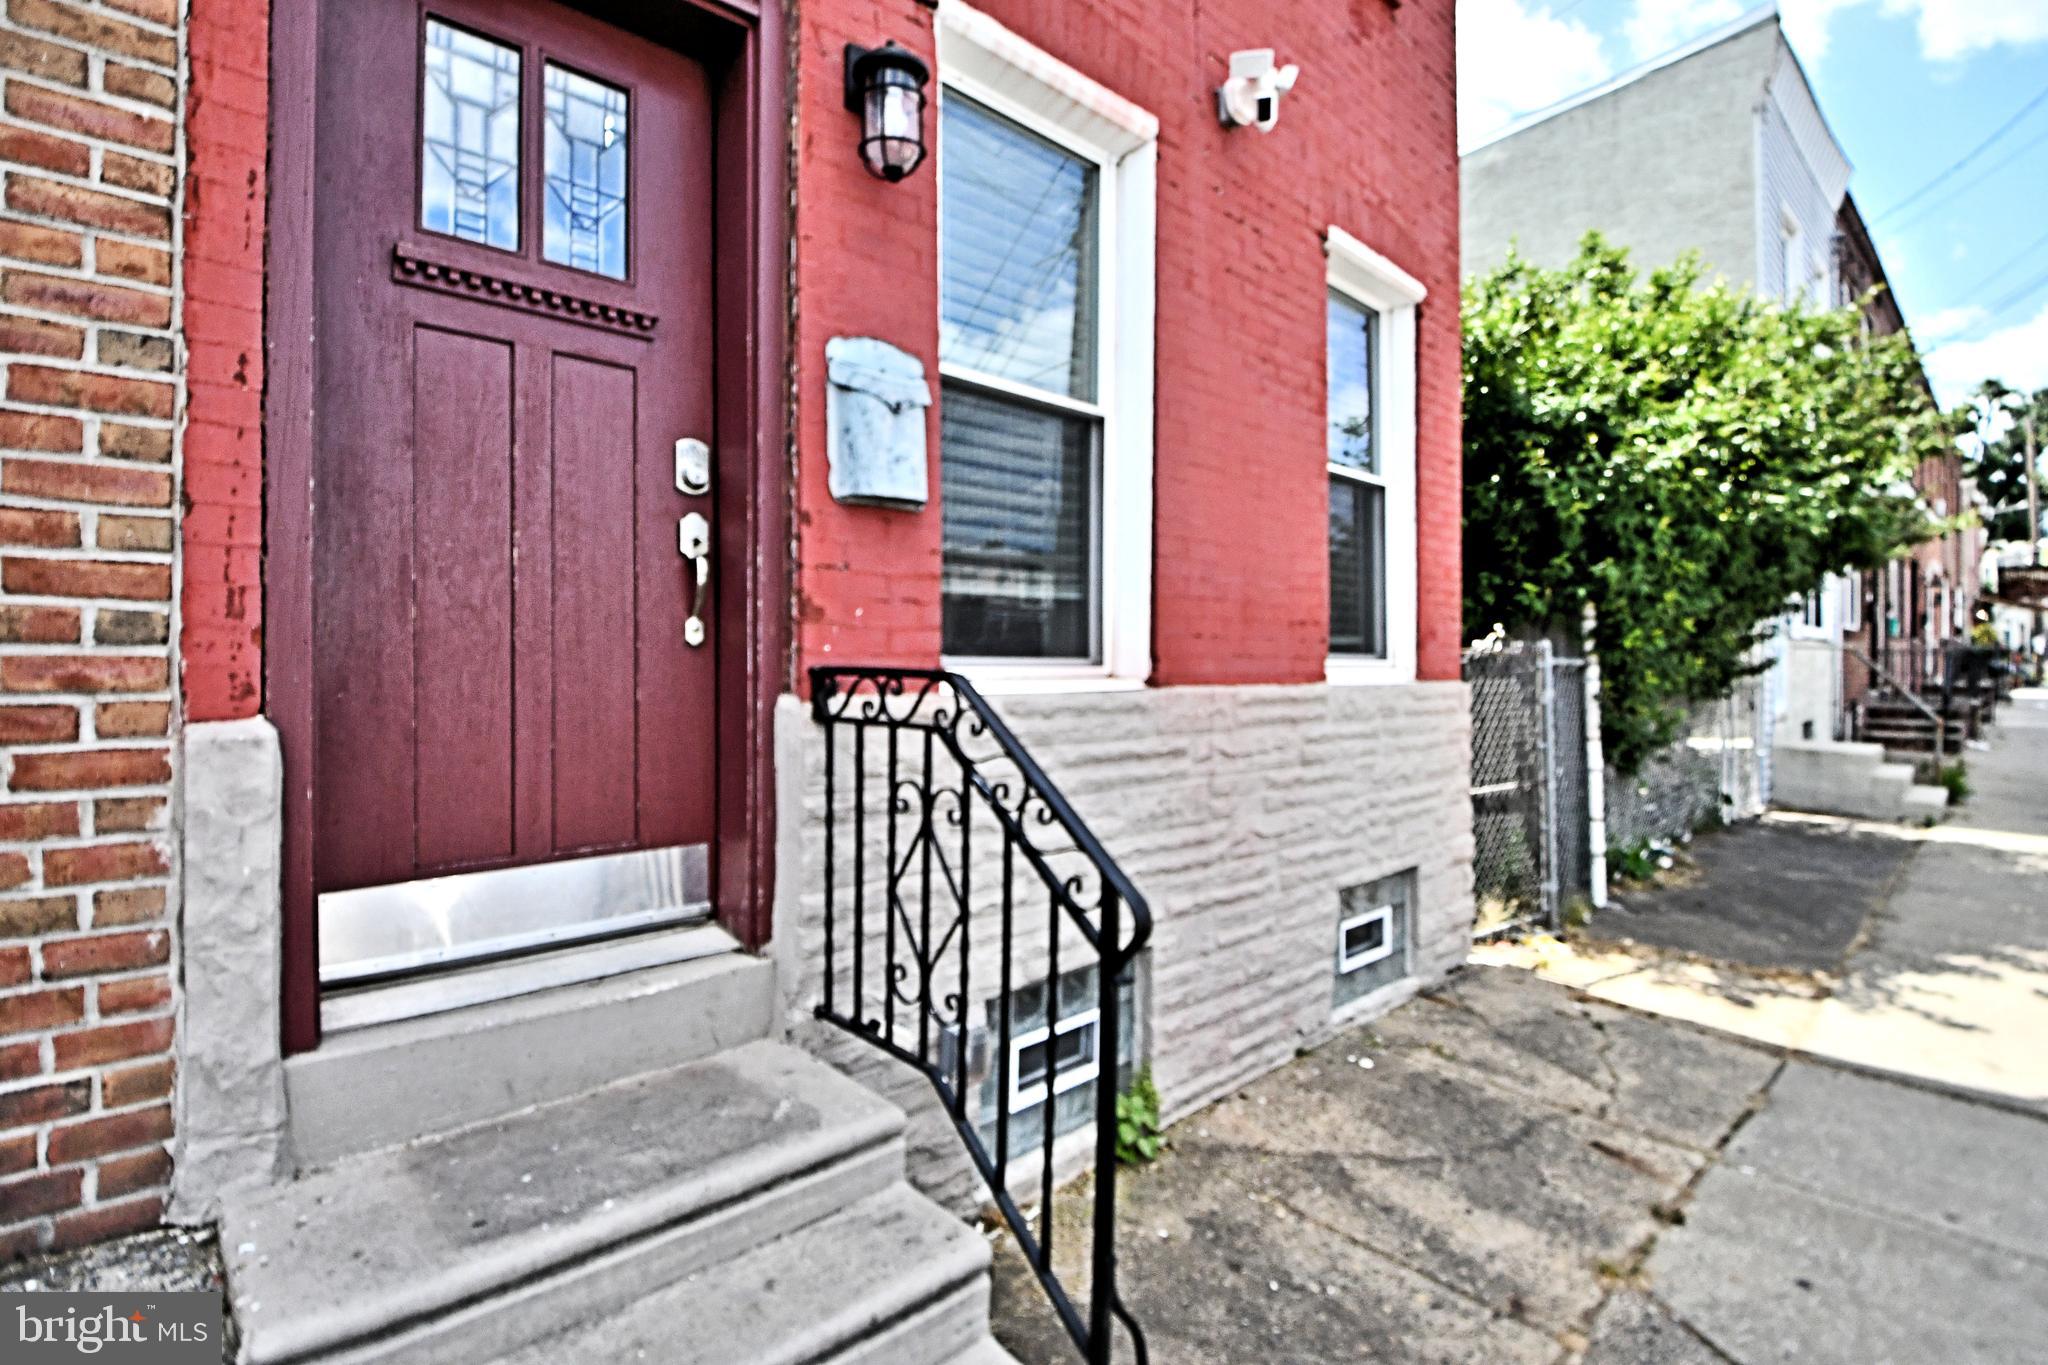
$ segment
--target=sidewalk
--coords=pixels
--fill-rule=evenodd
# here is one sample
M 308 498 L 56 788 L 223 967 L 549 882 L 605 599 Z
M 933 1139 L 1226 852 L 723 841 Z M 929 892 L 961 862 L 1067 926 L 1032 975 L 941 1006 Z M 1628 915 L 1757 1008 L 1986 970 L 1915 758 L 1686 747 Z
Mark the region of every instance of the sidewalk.
M 1975 795 L 1943 825 L 1927 829 L 1785 814 L 1702 838 L 1703 894 L 1712 907 L 1697 925 L 1655 906 L 1667 893 L 1629 899 L 1657 910 L 1652 916 L 1618 913 L 1596 917 L 1593 935 L 1628 935 L 1632 926 L 1656 925 L 1639 937 L 1662 948 L 1693 948 L 1699 958 L 1545 940 L 1486 946 L 1475 957 L 1483 962 L 1524 967 L 1604 1001 L 1694 1022 L 1801 1054 L 1907 1076 L 2048 1112 L 2048 910 L 2048 699 L 2027 698 L 2003 708 L 1988 749 L 1968 755 Z M 1743 927 L 1761 904 L 1782 927 L 1804 911 L 1844 948 L 1839 966 L 1829 968 L 1824 952 L 1761 961 Z M 1857 877 L 1813 878 L 1828 859 L 1856 849 L 1867 850 L 1872 865 Z M 1716 875 L 1716 863 L 1771 865 L 1779 867 L 1774 885 Z M 1906 853 L 1874 898 L 1870 881 Z M 1869 915 L 1857 934 L 1850 923 L 1867 904 Z M 1764 859 L 1729 853 L 1736 848 L 1766 851 Z
M 1353 1031 L 1177 1126 L 1159 1162 L 1120 1174 L 1120 1287 L 1161 1365 L 1317 1365 L 1353 1361 L 1494 1365 L 1928 1365 L 2033 1365 L 2048 1334 L 2048 1120 L 1778 1056 L 1771 1050 L 1588 1000 L 1523 971 L 1475 967 L 1370 1027 Z M 1010 1239 L 997 1244 L 995 1332 L 1023 1365 L 1071 1365 L 1076 1358 Z M 1061 1280 L 1083 1299 L 1089 1188 L 1084 1180 L 1057 1196 Z
M 1793 1360 L 1820 1365 L 2033 1365 L 2048 1338 L 2048 846 L 2048 696 L 2006 707 L 1989 750 L 1970 755 L 1974 799 L 1932 830 L 1780 815 L 1699 841 L 1700 876 L 1596 917 L 1592 932 L 1634 943 L 1487 945 L 1449 985 L 1327 1045 L 1176 1127 L 1161 1161 L 1120 1177 L 1121 1286 L 1159 1361 L 1180 1365 L 1390 1361 L 1477 1365 L 1756 1365 Z M 1069 1365 L 1074 1356 L 1012 1243 L 998 1239 L 996 1333 L 1024 1365 Z M 1057 1197 L 1061 1280 L 1084 1299 L 1088 1187 L 1084 1181 Z

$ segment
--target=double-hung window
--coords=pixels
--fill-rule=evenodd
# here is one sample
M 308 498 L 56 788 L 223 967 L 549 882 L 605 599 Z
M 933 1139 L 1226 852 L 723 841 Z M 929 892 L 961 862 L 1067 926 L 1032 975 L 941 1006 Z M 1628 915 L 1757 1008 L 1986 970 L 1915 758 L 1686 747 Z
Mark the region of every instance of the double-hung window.
M 1339 228 L 1328 232 L 1328 291 L 1325 304 L 1326 400 L 1325 452 L 1329 486 L 1329 678 L 1345 682 L 1410 681 L 1415 677 L 1416 623 L 1416 347 L 1418 311 L 1425 294 L 1420 282 Z
M 940 9 L 941 108 L 939 113 L 942 647 L 947 659 L 986 676 L 1145 678 L 1149 672 L 1153 278 L 1157 119 L 964 4 L 949 3 Z
M 1104 425 L 1100 327 L 1100 166 L 957 92 L 943 100 L 941 355 L 942 378 L 943 640 L 946 653 L 971 658 L 1101 660 L 1101 498 Z
M 1386 658 L 1386 481 L 1375 440 L 1374 359 L 1379 319 L 1377 312 L 1333 289 L 1327 303 L 1328 420 L 1327 441 L 1330 478 L 1330 653 L 1380 660 Z

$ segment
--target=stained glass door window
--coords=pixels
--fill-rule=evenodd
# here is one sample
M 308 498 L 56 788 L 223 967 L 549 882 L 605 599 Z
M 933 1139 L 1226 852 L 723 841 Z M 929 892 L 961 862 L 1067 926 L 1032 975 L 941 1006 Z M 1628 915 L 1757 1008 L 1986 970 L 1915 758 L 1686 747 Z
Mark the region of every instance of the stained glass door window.
M 625 91 L 549 62 L 545 69 L 545 140 L 543 174 L 543 257 L 548 261 L 620 280 L 627 276 L 629 95 Z
M 427 21 L 423 57 L 421 225 L 427 230 L 507 250 L 519 249 L 521 50 L 431 18 Z

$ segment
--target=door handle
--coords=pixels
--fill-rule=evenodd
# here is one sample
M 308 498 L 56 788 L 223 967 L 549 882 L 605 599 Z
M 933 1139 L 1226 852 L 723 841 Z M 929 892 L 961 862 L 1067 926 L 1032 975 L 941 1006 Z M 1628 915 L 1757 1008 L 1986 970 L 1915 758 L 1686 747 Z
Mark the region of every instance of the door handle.
M 693 648 L 702 647 L 708 634 L 704 617 L 711 574 L 710 527 L 707 518 L 700 513 L 690 512 L 680 519 L 678 530 L 679 553 L 693 564 L 695 575 L 694 597 L 691 611 L 684 624 L 684 643 Z

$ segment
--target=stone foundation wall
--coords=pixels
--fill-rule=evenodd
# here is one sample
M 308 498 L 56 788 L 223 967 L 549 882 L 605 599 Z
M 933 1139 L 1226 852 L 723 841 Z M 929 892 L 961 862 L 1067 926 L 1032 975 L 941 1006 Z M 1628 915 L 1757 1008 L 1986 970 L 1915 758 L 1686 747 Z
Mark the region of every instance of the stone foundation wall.
M 1380 687 L 1292 686 L 1190 687 L 994 698 L 996 708 L 1149 900 L 1156 924 L 1139 995 L 1139 1033 L 1170 1118 L 1185 1115 L 1282 1063 L 1344 1022 L 1373 1014 L 1446 975 L 1465 959 L 1473 914 L 1467 689 L 1461 682 Z M 796 1036 L 913 1112 L 913 1169 L 929 1191 L 958 1206 L 980 1202 L 959 1142 L 921 1077 L 872 1048 L 818 1023 L 812 1014 L 824 991 L 824 736 L 802 704 L 787 698 L 778 714 L 784 816 L 777 937 L 788 1014 Z M 1415 881 L 1409 978 L 1340 1011 L 1334 1005 L 1340 891 L 1408 870 Z M 975 1009 L 994 992 L 999 840 L 974 831 L 971 990 Z M 836 945 L 841 1009 L 846 1007 L 850 961 L 851 838 L 842 822 L 834 861 L 840 903 Z M 885 950 L 872 907 L 881 906 L 881 782 L 869 785 L 868 972 Z M 1044 910 L 1016 929 L 1016 982 L 1043 976 Z M 850 749 L 841 741 L 836 782 L 842 821 L 850 811 Z M 1062 970 L 1087 959 L 1070 932 L 1062 941 Z M 941 985 L 957 979 L 949 962 Z

